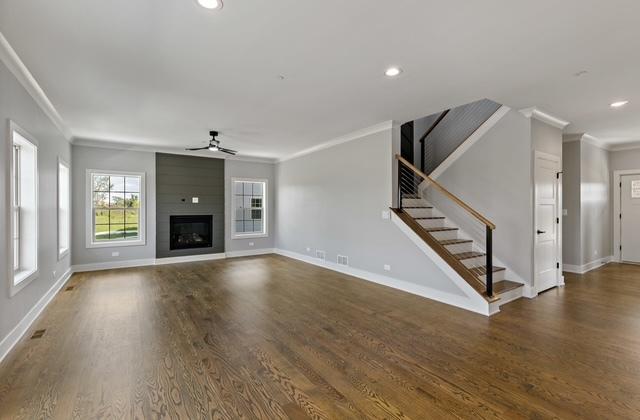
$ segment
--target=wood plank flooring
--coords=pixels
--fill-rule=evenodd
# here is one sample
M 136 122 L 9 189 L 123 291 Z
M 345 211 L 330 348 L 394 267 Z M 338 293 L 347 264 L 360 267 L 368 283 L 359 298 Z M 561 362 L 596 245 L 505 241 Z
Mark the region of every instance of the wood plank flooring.
M 170 418 L 175 419 L 352 419 L 374 418 L 397 419 L 640 418 L 640 267 L 612 264 L 583 276 L 567 275 L 567 287 L 546 292 L 534 300 L 522 299 L 504 306 L 502 312 L 491 319 L 279 256 L 258 257 L 76 274 L 71 280 L 72 290 L 60 292 L 32 329 L 0 366 L 0 419 Z M 45 330 L 40 338 L 29 338 L 37 330 Z

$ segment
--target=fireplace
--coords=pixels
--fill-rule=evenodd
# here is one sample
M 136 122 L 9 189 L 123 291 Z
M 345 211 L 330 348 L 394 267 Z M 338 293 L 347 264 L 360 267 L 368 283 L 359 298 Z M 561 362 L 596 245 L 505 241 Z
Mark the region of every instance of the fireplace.
M 188 215 L 186 216 L 170 216 L 170 250 L 173 250 L 212 247 L 212 241 L 213 237 L 212 230 L 212 215 Z

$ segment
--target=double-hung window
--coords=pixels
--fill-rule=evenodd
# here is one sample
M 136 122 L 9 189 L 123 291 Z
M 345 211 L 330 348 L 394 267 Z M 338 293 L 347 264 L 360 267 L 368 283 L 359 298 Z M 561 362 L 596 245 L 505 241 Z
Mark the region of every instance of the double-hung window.
M 87 197 L 89 201 L 87 207 L 89 211 L 87 215 L 87 248 L 102 247 L 145 245 L 145 225 L 144 221 L 145 209 L 145 198 L 144 194 L 145 178 L 144 173 L 134 173 L 88 170 L 87 175 Z
M 267 180 L 247 179 L 234 179 L 232 181 L 232 204 L 233 208 L 232 219 L 232 238 L 237 239 L 255 237 L 264 237 L 268 235 L 267 230 Z
M 10 121 L 11 147 L 11 182 L 9 190 L 11 207 L 11 222 L 10 277 L 11 281 L 10 286 L 11 296 L 38 276 L 38 179 L 37 142 L 23 130 L 14 123 Z
M 61 159 L 59 159 L 58 164 L 58 256 L 60 260 L 69 253 L 70 247 L 70 168 L 68 164 Z

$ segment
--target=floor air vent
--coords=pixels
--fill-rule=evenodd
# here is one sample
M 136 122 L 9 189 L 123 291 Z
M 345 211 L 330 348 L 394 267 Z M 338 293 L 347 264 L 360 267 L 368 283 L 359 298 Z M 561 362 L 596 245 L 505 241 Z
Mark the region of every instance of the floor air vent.
M 338 265 L 347 266 L 349 265 L 349 261 L 348 256 L 338 255 L 337 258 L 337 263 Z
M 31 339 L 38 339 L 42 337 L 46 331 L 46 329 L 42 329 L 40 330 L 36 330 L 31 337 Z
M 316 258 L 321 259 L 319 260 L 325 261 L 326 257 L 325 251 L 316 250 Z

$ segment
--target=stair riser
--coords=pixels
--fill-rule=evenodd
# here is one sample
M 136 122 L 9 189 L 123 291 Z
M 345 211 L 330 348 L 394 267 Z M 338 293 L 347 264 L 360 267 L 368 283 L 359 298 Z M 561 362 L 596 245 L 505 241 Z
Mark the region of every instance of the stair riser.
M 469 267 L 470 268 L 482 266 L 486 264 L 486 258 L 485 256 L 481 256 L 479 257 L 470 258 L 462 260 L 461 260 L 465 266 Z
M 433 237 L 439 241 L 444 240 L 457 239 L 458 237 L 458 231 L 456 230 L 452 230 L 448 231 L 443 231 L 429 232 Z
M 420 225 L 426 228 L 430 228 L 443 227 L 445 226 L 445 219 L 421 219 L 417 220 Z
M 426 206 L 427 204 L 424 200 L 420 199 L 407 198 L 403 198 L 402 203 L 403 207 L 411 207 Z
M 494 284 L 500 281 L 501 281 L 505 280 L 505 276 L 506 270 L 502 270 L 493 273 L 493 280 Z M 486 284 L 486 277 L 487 276 L 483 275 L 479 277 L 482 282 Z
M 467 252 L 471 252 L 473 247 L 473 243 L 471 242 L 467 242 L 469 243 L 465 243 L 450 245 L 446 245 L 445 248 L 450 252 L 453 254 L 457 254 Z
M 405 211 L 412 217 L 416 218 L 417 217 L 432 217 L 433 215 L 433 209 L 419 208 L 415 208 L 417 209 L 402 209 Z

